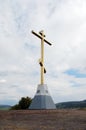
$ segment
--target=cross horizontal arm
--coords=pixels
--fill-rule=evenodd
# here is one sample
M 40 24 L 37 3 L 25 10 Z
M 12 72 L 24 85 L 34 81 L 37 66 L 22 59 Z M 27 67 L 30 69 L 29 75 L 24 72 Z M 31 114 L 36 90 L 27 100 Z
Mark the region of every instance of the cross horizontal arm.
M 43 38 L 43 37 L 36 33 L 32 30 L 32 32 L 33 34 L 41 39 Z M 44 38 L 44 42 L 48 43 L 46 44 L 53 45 L 45 39 Z

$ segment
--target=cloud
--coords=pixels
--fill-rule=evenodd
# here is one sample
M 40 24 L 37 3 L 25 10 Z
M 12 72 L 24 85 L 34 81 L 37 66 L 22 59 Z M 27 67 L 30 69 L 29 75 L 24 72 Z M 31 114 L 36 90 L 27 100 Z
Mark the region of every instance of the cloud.
M 0 79 L 0 83 L 5 83 L 7 81 L 4 79 Z
M 49 0 L 44 0 L 42 1 L 38 0 L 34 1 L 30 0 L 16 0 L 14 1 L 9 0 L 5 1 L 0 1 L 0 59 L 0 84 L 1 92 L 7 92 L 6 96 L 0 95 L 0 99 L 4 101 L 7 97 L 10 102 L 13 94 L 13 100 L 17 101 L 21 96 L 27 96 L 33 97 L 36 91 L 37 86 L 40 82 L 40 67 L 38 63 L 38 59 L 40 58 L 40 40 L 31 34 L 31 30 L 38 32 L 44 28 L 46 39 L 52 43 L 52 46 L 48 46 L 45 42 L 45 68 L 47 69 L 47 73 L 45 76 L 45 83 L 47 83 L 49 87 L 49 90 L 55 102 L 65 101 L 70 100 L 78 100 L 85 99 L 86 91 L 85 87 L 86 85 L 86 77 L 85 79 L 86 71 L 86 43 L 86 36 L 85 38 L 86 30 L 86 0 L 60 0 L 62 1 L 56 0 L 55 1 Z M 78 70 L 77 72 L 72 71 L 74 70 Z

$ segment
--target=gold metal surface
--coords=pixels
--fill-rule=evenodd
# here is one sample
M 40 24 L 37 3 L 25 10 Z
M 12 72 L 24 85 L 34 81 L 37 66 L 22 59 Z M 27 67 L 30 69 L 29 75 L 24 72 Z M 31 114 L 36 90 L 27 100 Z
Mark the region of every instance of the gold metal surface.
M 36 36 L 41 39 L 41 59 L 39 59 L 39 63 L 41 67 L 41 83 L 43 86 L 44 82 L 44 73 L 46 73 L 46 69 L 44 67 L 44 42 L 45 42 L 49 45 L 53 45 L 45 39 L 44 38 L 45 36 L 44 31 L 40 31 L 39 34 L 38 34 L 32 30 L 32 33 Z

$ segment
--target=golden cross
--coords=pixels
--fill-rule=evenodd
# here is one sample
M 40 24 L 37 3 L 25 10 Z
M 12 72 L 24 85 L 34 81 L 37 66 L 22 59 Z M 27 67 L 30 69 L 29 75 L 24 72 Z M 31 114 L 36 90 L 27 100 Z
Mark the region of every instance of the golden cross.
M 39 34 L 38 34 L 32 30 L 32 33 L 36 36 L 41 39 L 41 59 L 39 59 L 39 63 L 41 67 L 41 83 L 43 86 L 44 82 L 44 73 L 46 73 L 46 69 L 44 67 L 44 42 L 45 42 L 50 45 L 53 45 L 45 39 L 44 40 L 45 34 L 44 36 L 44 31 L 40 31 Z

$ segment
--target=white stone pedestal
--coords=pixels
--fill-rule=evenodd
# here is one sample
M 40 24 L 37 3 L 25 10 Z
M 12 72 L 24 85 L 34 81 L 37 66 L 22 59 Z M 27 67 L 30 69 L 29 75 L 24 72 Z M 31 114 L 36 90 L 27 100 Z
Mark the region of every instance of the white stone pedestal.
M 35 96 L 34 97 L 30 106 L 29 109 L 56 109 L 56 107 L 48 91 L 47 85 L 46 84 L 40 85 L 42 84 L 38 85 L 37 91 Z

